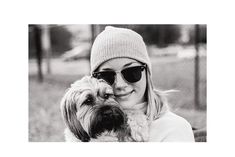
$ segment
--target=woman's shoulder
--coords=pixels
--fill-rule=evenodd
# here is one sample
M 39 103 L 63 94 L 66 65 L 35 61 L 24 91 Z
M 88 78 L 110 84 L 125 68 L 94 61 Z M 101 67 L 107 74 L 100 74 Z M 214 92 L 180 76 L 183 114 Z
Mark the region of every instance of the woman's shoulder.
M 185 119 L 169 111 L 168 111 L 163 114 L 157 119 L 153 121 L 152 122 L 150 128 L 150 140 L 155 141 L 194 141 L 193 132 L 190 123 Z
M 159 118 L 153 121 L 153 125 L 159 123 L 164 123 L 165 125 L 169 125 L 176 126 L 176 124 L 179 125 L 186 125 L 191 127 L 191 126 L 187 120 L 182 117 L 177 115 L 174 113 L 170 111 L 167 111 L 161 115 L 160 116 Z

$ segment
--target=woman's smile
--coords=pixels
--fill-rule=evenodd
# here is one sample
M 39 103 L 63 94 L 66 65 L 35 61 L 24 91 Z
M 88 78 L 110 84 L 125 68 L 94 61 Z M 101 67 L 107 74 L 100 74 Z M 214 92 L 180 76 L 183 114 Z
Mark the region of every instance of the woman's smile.
M 131 96 L 134 91 L 133 89 L 132 91 L 124 93 L 119 93 L 115 94 L 116 98 L 122 100 L 126 100 Z

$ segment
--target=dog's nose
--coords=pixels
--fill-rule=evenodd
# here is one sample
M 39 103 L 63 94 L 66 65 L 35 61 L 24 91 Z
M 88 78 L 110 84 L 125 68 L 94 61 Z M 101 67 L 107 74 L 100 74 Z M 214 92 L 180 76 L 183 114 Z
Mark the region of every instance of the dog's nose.
M 111 106 L 104 106 L 101 108 L 101 112 L 100 112 L 102 116 L 102 117 L 106 119 L 106 118 L 110 119 L 110 118 L 112 119 L 121 118 L 119 117 L 125 114 L 117 107 Z
M 118 107 L 112 106 L 105 106 L 105 105 L 98 108 L 97 112 L 97 116 L 94 116 L 91 121 L 91 129 L 90 133 L 93 138 L 93 136 L 95 137 L 99 135 L 106 130 L 109 131 L 113 130 L 115 131 L 118 129 L 122 128 L 123 124 L 125 124 L 126 120 L 123 112 Z
M 101 114 L 103 118 L 103 120 L 108 120 L 109 121 L 114 120 L 119 118 L 120 115 L 121 117 L 121 113 L 119 112 L 118 111 L 116 108 L 108 106 L 107 106 L 105 107 L 104 107 L 101 113 Z
M 105 116 L 110 115 L 114 112 L 111 110 L 107 110 L 103 112 L 104 117 Z
M 104 115 L 109 115 L 113 114 L 113 111 L 110 109 L 108 109 L 104 111 L 103 114 Z
M 109 116 L 114 114 L 112 109 L 107 109 L 103 111 L 103 116 Z

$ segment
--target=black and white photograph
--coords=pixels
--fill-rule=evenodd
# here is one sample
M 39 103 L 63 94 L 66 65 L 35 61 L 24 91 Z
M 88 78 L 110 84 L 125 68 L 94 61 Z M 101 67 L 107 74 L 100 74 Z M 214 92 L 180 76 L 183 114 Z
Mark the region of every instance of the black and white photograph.
M 60 157 L 74 156 L 83 157 L 102 157 L 106 156 L 117 157 L 125 156 L 130 157 L 185 157 L 234 156 L 233 142 L 235 138 L 234 115 L 234 90 L 235 86 L 234 63 L 235 54 L 234 39 L 235 32 L 234 13 L 234 3 L 230 0 L 225 1 L 183 0 L 178 1 L 160 0 L 137 1 L 129 0 L 84 0 L 54 1 L 42 0 L 38 1 L 28 0 L 9 0 L 0 2 L 1 78 L 1 116 L 0 120 L 1 128 L 1 156 Z
M 29 84 L 29 142 L 157 142 L 207 142 L 207 136 L 207 42 L 207 24 L 192 24 L 188 25 L 178 24 L 117 24 L 113 25 L 109 24 L 28 24 L 29 54 L 28 70 Z

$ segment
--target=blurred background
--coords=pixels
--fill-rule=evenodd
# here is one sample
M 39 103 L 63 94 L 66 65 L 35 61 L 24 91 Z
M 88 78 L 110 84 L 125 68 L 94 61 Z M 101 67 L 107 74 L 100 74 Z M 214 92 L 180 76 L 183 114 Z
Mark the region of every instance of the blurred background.
M 28 53 L 29 87 L 29 141 L 40 141 L 44 142 L 51 141 L 64 141 L 64 137 L 63 132 L 65 127 L 60 112 L 60 101 L 65 91 L 71 83 L 85 75 L 89 75 L 90 68 L 89 66 L 90 50 L 95 37 L 108 25 L 41 25 L 29 24 L 28 29 L 29 49 Z M 207 100 L 206 96 L 207 90 L 207 71 L 206 67 L 207 50 L 206 46 L 207 42 L 207 25 L 193 25 L 112 25 L 118 27 L 123 27 L 132 29 L 140 34 L 143 38 L 147 46 L 148 52 L 152 62 L 153 70 L 153 78 L 156 89 L 166 90 L 173 89 L 179 90 L 179 92 L 173 93 L 169 96 L 170 107 L 172 111 L 188 120 L 191 125 L 197 130 L 206 130 L 207 120 L 206 116 L 207 104 Z

